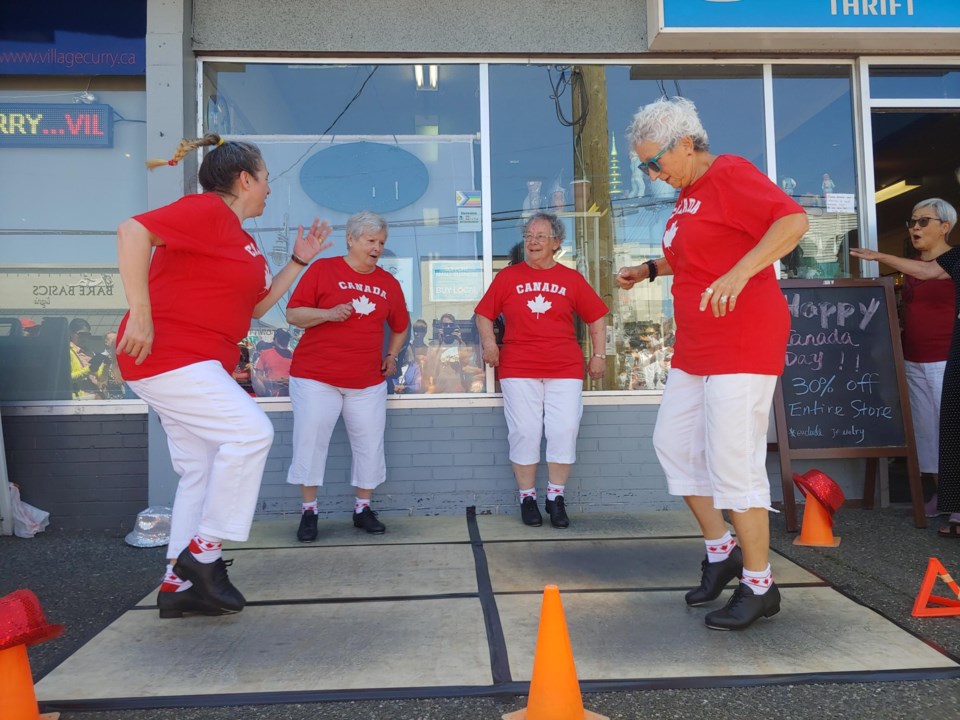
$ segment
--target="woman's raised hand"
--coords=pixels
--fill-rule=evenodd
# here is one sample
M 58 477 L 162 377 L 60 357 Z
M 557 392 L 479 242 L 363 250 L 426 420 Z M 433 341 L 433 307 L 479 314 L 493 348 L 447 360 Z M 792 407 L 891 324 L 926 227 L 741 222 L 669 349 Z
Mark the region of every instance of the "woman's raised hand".
M 297 237 L 294 246 L 293 254 L 301 260 L 308 263 L 320 253 L 331 247 L 333 243 L 326 240 L 332 232 L 331 226 L 325 220 L 321 222 L 319 217 L 315 217 L 309 230 L 305 233 L 302 225 L 298 227 Z

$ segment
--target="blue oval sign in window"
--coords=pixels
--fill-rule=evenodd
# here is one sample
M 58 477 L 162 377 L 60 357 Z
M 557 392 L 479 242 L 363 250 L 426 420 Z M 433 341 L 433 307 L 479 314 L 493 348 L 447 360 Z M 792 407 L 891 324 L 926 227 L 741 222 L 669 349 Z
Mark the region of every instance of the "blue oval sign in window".
M 398 146 L 369 142 L 358 142 L 333 146 L 314 155 L 305 162 L 300 173 L 301 186 L 306 194 L 319 205 L 333 210 L 351 214 L 364 209 L 387 214 L 414 203 L 425 193 L 429 182 L 429 174 L 423 162 L 414 155 Z

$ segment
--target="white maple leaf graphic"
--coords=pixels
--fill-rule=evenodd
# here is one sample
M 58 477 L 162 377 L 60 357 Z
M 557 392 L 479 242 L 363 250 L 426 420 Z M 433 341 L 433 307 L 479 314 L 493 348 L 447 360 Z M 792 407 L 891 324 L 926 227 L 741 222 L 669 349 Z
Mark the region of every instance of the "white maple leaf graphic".
M 376 309 L 376 303 L 372 303 L 366 295 L 361 295 L 360 297 L 352 300 L 352 304 L 355 311 L 358 315 L 368 315 Z
M 677 223 L 672 223 L 674 224 L 668 226 L 665 230 L 662 241 L 665 248 L 669 248 L 672 244 L 672 243 L 677 231 Z
M 552 303 L 544 298 L 542 294 L 538 294 L 535 298 L 536 299 L 526 302 L 531 311 L 536 314 L 539 319 L 540 314 L 544 313 L 552 307 Z

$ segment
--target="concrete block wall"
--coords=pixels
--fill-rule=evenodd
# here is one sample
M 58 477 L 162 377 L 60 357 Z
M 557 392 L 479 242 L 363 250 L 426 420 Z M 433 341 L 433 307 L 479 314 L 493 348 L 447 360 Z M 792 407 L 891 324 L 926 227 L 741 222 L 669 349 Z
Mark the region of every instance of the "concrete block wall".
M 12 415 L 4 413 L 2 423 L 9 481 L 19 484 L 22 500 L 50 513 L 50 529 L 89 529 L 127 531 L 132 528 L 137 514 L 147 506 L 148 481 L 146 415 Z

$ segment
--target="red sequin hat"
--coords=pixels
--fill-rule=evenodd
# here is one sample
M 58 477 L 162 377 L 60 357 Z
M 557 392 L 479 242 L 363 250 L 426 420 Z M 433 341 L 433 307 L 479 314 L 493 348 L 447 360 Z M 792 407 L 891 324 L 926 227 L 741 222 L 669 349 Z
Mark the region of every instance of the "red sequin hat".
M 46 620 L 37 597 L 31 590 L 22 589 L 0 598 L 0 651 L 22 645 L 34 645 L 59 636 L 64 631 L 64 625 L 49 624 Z
M 845 499 L 844 493 L 834 480 L 819 470 L 812 469 L 801 475 L 794 473 L 793 481 L 805 496 L 809 493 L 826 508 L 832 519 L 833 514 L 841 507 Z

